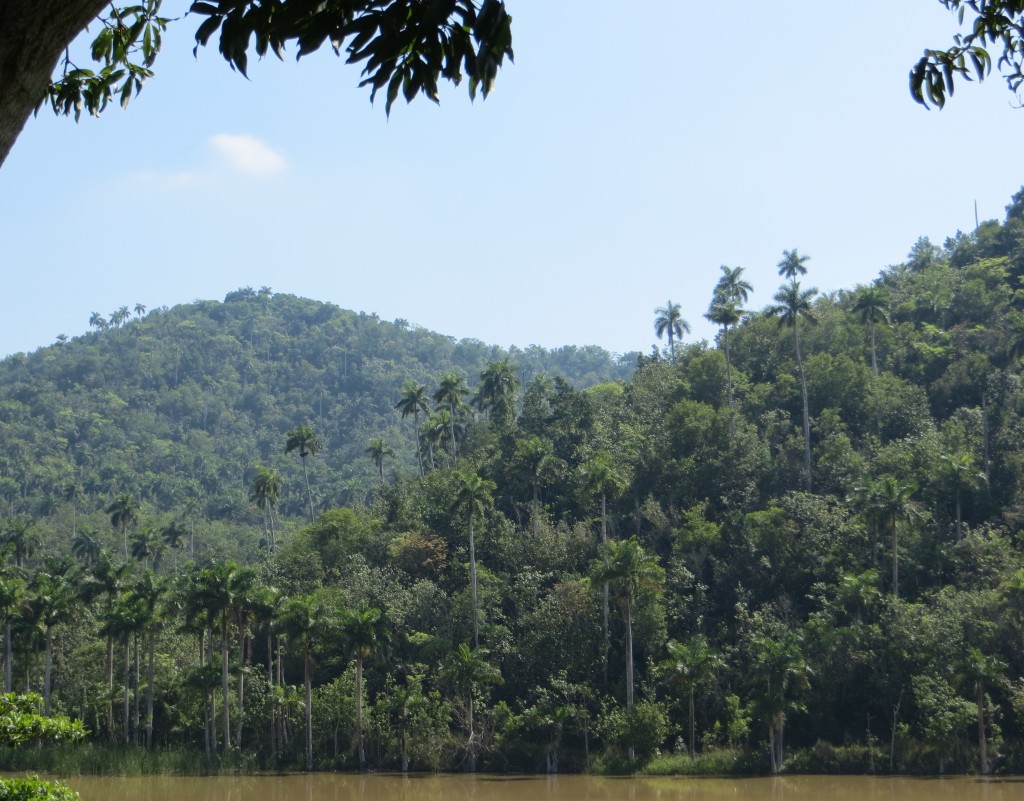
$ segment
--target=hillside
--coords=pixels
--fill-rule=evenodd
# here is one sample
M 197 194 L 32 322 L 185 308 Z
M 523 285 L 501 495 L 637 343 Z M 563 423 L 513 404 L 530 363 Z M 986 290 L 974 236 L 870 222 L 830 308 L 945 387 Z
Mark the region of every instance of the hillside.
M 722 328 L 717 339 L 617 361 L 595 348 L 506 353 L 304 300 L 249 291 L 146 316 L 0 364 L 4 569 L 0 574 L 0 620 L 11 626 L 11 686 L 50 694 L 56 709 L 87 718 L 95 740 L 199 749 L 260 767 L 400 768 L 521 770 L 915 772 L 1024 770 L 1024 382 L 1024 189 L 998 221 L 935 245 L 923 239 L 870 285 L 821 296 L 804 254 L 784 251 L 775 302 L 760 311 L 743 308 L 750 289 L 740 268 L 724 268 L 708 313 Z M 658 312 L 672 326 L 672 303 Z
M 249 484 L 258 464 L 279 468 L 286 480 L 280 510 L 285 516 L 304 515 L 299 462 L 283 454 L 287 431 L 304 422 L 312 425 L 324 443 L 323 456 L 311 464 L 320 509 L 365 498 L 377 472 L 365 452 L 369 438 L 382 437 L 412 472 L 416 471 L 411 418 L 403 421 L 394 408 L 404 382 L 414 379 L 434 391 L 437 377 L 453 371 L 474 385 L 488 363 L 509 357 L 523 382 L 542 372 L 561 377 L 580 387 L 629 376 L 637 355 L 615 358 L 598 347 L 506 351 L 474 340 L 461 340 L 293 296 L 239 289 L 220 302 L 208 301 L 151 311 L 143 317 L 113 315 L 114 327 L 95 316 L 101 330 L 0 362 L 0 489 L 7 515 L 47 515 L 68 487 L 78 484 L 85 508 L 99 508 L 121 493 L 129 492 L 159 511 L 180 513 L 188 504 L 198 504 L 211 520 L 248 520 L 252 515 L 248 500 Z

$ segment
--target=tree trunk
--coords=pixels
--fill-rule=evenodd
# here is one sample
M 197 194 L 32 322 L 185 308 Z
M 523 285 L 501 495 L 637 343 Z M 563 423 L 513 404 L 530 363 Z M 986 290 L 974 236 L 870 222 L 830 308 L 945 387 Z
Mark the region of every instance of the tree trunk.
M 873 376 L 878 377 L 878 370 L 876 352 L 876 347 L 875 328 L 873 319 L 872 319 L 869 326 L 871 345 L 872 368 Z
M 979 767 L 981 775 L 989 775 L 991 771 L 988 755 L 985 716 L 985 706 L 984 687 L 982 683 L 978 682 L 976 686 L 977 724 L 978 729 L 979 751 L 980 763 Z
M 356 665 L 356 722 L 357 734 L 359 767 L 360 771 L 365 770 L 365 763 L 366 761 L 364 744 L 362 714 L 363 710 L 362 697 L 363 663 L 362 658 L 357 658 Z
M 241 750 L 242 746 L 242 735 L 244 716 L 244 684 L 246 660 L 246 642 L 247 638 L 244 631 L 240 634 L 239 653 L 239 664 L 237 680 L 237 694 L 239 707 L 236 737 L 236 748 Z
M 47 90 L 59 59 L 72 40 L 108 6 L 107 0 L 5 0 L 0 6 L 0 83 L 3 89 L 0 93 L 0 166 L 4 162 L 30 115 L 46 99 Z
M 47 627 L 45 634 L 44 690 L 44 715 L 49 717 L 51 710 L 51 691 L 52 669 L 52 627 Z
M 626 685 L 627 709 L 632 709 L 634 704 L 634 675 L 633 652 L 633 638 L 631 612 L 631 604 L 628 600 L 625 605 L 626 631 Z M 631 742 L 628 749 L 628 757 L 630 762 L 634 762 L 635 754 L 634 746 Z
M 155 631 L 150 631 L 148 641 L 147 685 L 146 700 L 146 716 L 145 739 L 146 749 L 152 749 L 153 745 L 154 690 L 155 668 L 155 655 L 156 635 Z
M 603 631 L 603 686 L 607 690 L 610 649 L 610 596 L 609 581 L 604 581 L 603 586 L 603 617 L 602 621 Z M 606 493 L 602 492 L 601 499 L 602 544 L 606 546 L 608 542 L 606 504 Z M 607 555 L 605 555 L 604 562 L 606 569 L 608 564 Z
M 812 491 L 812 463 L 809 406 L 806 380 L 800 348 L 798 332 L 798 321 L 794 321 L 794 338 L 798 369 L 802 393 L 803 417 L 803 428 L 805 448 L 805 486 L 807 493 Z
M 308 479 L 308 475 L 306 461 L 304 455 L 301 459 L 303 467 L 304 481 L 308 499 L 309 506 L 310 522 L 315 522 L 315 518 L 314 513 L 312 497 Z
M 305 716 L 306 736 L 306 771 L 312 771 L 313 765 L 313 741 L 312 718 L 311 689 L 312 659 L 307 646 L 305 657 L 304 684 Z
M 470 567 L 471 598 L 472 604 L 472 623 L 474 648 L 479 648 L 478 601 L 478 596 L 477 579 L 475 555 L 475 544 L 473 524 L 473 515 L 471 510 L 469 524 L 469 545 Z
M 898 569 L 898 533 L 896 520 L 894 516 L 892 527 L 892 549 L 893 553 L 892 557 L 893 587 L 893 594 L 896 599 L 899 599 Z
M 228 626 L 225 613 L 225 619 L 222 624 L 221 649 L 221 665 L 222 690 L 224 750 L 229 751 L 231 747 L 230 709 L 229 704 L 229 661 L 228 638 Z
M 13 657 L 12 628 L 9 620 L 5 623 L 4 636 L 4 692 L 8 693 L 12 692 L 13 680 Z

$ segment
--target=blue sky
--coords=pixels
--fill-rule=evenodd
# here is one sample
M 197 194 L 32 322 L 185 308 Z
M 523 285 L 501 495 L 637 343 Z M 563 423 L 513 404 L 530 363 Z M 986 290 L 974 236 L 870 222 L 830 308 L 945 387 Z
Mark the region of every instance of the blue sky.
M 936 0 L 861 0 L 855 3 L 741 0 L 725 5 L 674 0 L 506 1 L 513 20 L 515 63 L 502 70 L 492 97 L 471 104 L 464 86 L 445 89 L 439 107 L 423 99 L 394 108 L 389 120 L 358 86 L 359 72 L 327 52 L 305 59 L 254 63 L 248 81 L 229 69 L 213 48 L 192 56 L 193 18 L 172 24 L 153 79 L 129 106 L 77 124 L 43 110 L 28 125 L 0 172 L 0 230 L 8 311 L 0 320 L 0 355 L 27 350 L 88 330 L 89 314 L 142 303 L 150 308 L 223 296 L 239 286 L 264 286 L 503 346 L 598 344 L 614 352 L 651 349 L 655 306 L 679 302 L 696 338 L 715 336 L 703 317 L 721 264 L 743 266 L 756 291 L 749 306 L 763 307 L 781 283 L 775 265 L 790 247 L 810 255 L 808 282 L 827 292 L 869 282 L 887 265 L 902 261 L 918 237 L 943 238 L 974 226 L 974 202 L 982 219 L 999 218 L 1024 178 L 1013 156 L 1024 118 L 1000 77 L 960 87 L 944 111 L 926 111 L 910 100 L 906 75 L 925 47 L 946 46 L 957 22 Z M 183 13 L 187 2 L 164 0 L 169 14 Z

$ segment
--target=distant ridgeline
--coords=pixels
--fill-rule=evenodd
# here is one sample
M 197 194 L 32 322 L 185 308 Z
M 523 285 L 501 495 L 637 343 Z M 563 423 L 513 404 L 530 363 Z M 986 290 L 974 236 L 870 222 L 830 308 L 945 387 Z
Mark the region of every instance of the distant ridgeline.
M 304 422 L 312 426 L 324 445 L 321 456 L 309 463 L 321 509 L 361 499 L 375 483 L 376 468 L 365 452 L 368 439 L 381 436 L 415 472 L 412 419 L 402 420 L 394 408 L 404 383 L 412 379 L 434 393 L 439 376 L 454 371 L 472 388 L 488 363 L 509 358 L 524 385 L 541 373 L 562 377 L 576 388 L 629 377 L 636 365 L 637 353 L 616 357 L 598 347 L 503 349 L 470 339 L 462 340 L 309 299 L 246 288 L 228 294 L 223 302 L 200 301 L 131 318 L 125 307 L 98 331 L 0 362 L 0 502 L 6 515 L 45 516 L 67 503 L 62 494 L 80 492 L 83 509 L 96 509 L 126 491 L 158 510 L 180 515 L 189 507 L 212 519 L 258 522 L 261 517 L 247 499 L 256 464 L 274 465 L 285 477 L 279 512 L 285 516 L 303 515 L 302 473 L 297 460 L 283 456 L 286 432 Z

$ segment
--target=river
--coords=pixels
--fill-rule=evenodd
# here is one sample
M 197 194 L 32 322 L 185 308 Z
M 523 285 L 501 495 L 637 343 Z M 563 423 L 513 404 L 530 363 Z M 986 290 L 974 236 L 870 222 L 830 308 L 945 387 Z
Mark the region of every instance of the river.
M 883 801 L 1024 801 L 1024 778 L 991 778 L 963 777 L 929 778 L 842 776 L 792 776 L 769 778 L 617 778 L 582 776 L 436 775 L 405 776 L 381 774 L 361 775 L 320 773 L 307 775 L 220 777 L 178 777 L 156 776 L 119 778 L 80 776 L 63 779 L 87 801 L 661 801 Z

